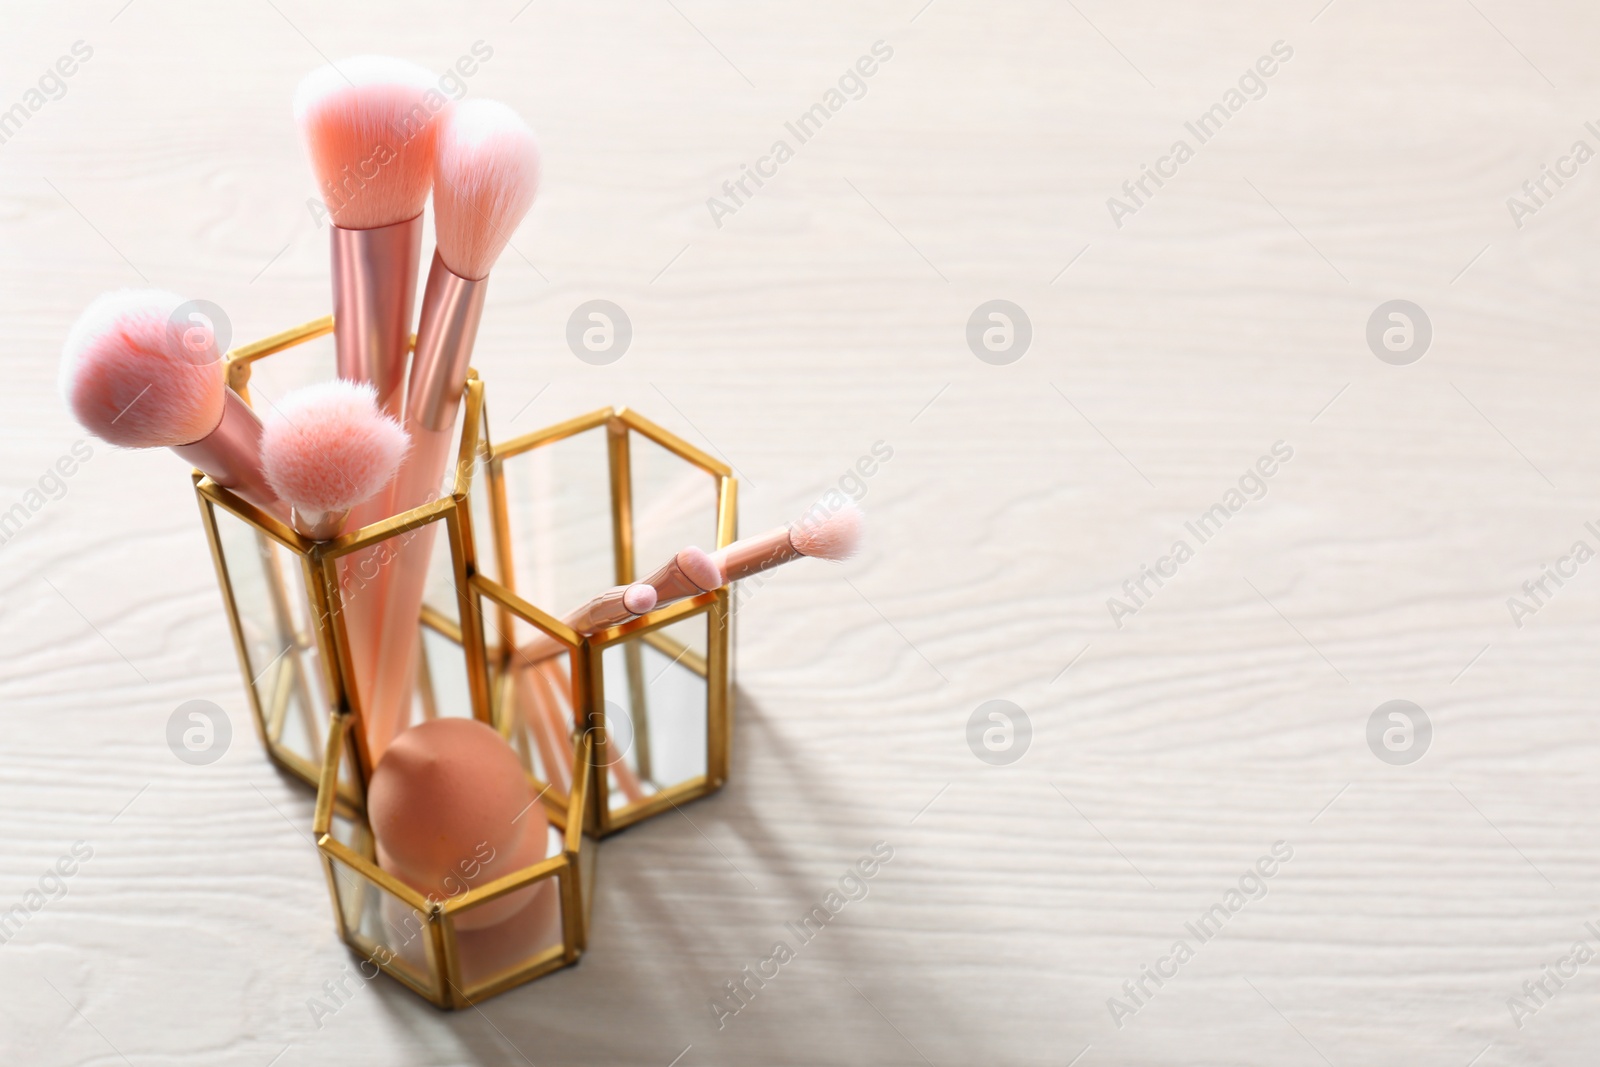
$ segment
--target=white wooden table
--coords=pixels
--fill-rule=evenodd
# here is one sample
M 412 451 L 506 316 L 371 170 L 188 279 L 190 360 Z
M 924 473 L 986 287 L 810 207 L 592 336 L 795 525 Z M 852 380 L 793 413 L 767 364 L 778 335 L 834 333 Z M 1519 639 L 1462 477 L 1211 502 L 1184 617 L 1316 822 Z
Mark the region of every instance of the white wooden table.
M 1600 11 L 1574 0 L 1284 3 L 717 3 L 709 0 L 349 5 L 100 0 L 7 8 L 0 40 L 0 111 L 22 103 L 0 150 L 0 304 L 5 320 L 1 513 L 21 502 L 26 519 L 0 548 L 0 912 L 51 896 L 0 949 L 0 1062 L 48 1065 L 961 1063 L 1502 1065 L 1594 1062 L 1600 960 L 1515 1012 L 1508 1002 L 1581 941 L 1600 953 L 1600 782 L 1594 726 L 1600 563 L 1586 562 L 1519 621 L 1506 603 L 1579 541 L 1600 549 L 1595 417 L 1597 164 L 1561 163 L 1578 139 L 1598 150 Z M 547 165 L 541 199 L 496 273 L 476 362 L 516 430 L 627 402 L 737 466 L 746 531 L 788 519 L 882 440 L 894 454 L 866 484 L 870 546 L 843 569 L 799 565 L 769 584 L 741 616 L 735 778 L 720 795 L 605 843 L 590 948 L 580 965 L 458 1014 L 442 1014 L 387 980 L 358 985 L 320 1027 L 309 1004 L 348 967 L 307 833 L 311 796 L 269 768 L 254 739 L 185 470 L 169 456 L 95 449 L 70 477 L 28 496 L 80 436 L 55 394 L 56 352 L 75 313 L 101 289 L 150 283 L 217 301 L 246 340 L 325 312 L 328 265 L 288 104 L 295 80 L 326 57 L 384 51 L 445 68 L 482 41 L 492 52 L 464 85 L 517 106 L 541 132 Z M 711 1003 L 880 840 L 894 859 L 720 1030 Z M 219 763 L 191 768 L 166 748 L 167 716 L 189 698 L 222 704 L 236 735 Z M 566 317 L 595 297 L 624 306 L 635 335 L 623 359 L 598 368 L 567 351 Z M 968 748 L 968 717 L 995 698 L 1025 709 L 1032 741 L 1016 762 L 992 767 Z M 1433 734 L 1422 759 L 1395 766 L 1368 749 L 1368 717 L 1396 698 L 1424 708 Z M 968 317 L 995 298 L 1023 308 L 1033 336 L 1020 360 L 993 366 L 968 349 Z M 1396 298 L 1424 309 L 1433 337 L 1421 360 L 1393 366 L 1368 348 L 1368 317 Z M 1207 940 L 1188 930 L 1278 842 L 1293 855 Z M 881 41 L 893 52 L 803 143 L 787 129 Z M 1182 538 L 1194 551 L 1130 616 L 1106 604 Z M 1227 492 L 1280 440 L 1294 454 L 1234 513 Z M 1228 111 L 1228 90 L 1282 41 L 1265 94 Z M 1184 525 L 1221 502 L 1228 516 L 1203 544 Z M 770 175 L 734 202 L 721 189 L 748 164 Z M 93 54 L 59 83 L 45 75 L 81 40 Z M 1577 175 L 1526 197 L 1545 164 Z M 1173 175 L 1128 198 L 1144 164 Z M 1185 126 L 1219 103 L 1204 143 Z M 1160 162 L 1183 137 L 1193 158 Z

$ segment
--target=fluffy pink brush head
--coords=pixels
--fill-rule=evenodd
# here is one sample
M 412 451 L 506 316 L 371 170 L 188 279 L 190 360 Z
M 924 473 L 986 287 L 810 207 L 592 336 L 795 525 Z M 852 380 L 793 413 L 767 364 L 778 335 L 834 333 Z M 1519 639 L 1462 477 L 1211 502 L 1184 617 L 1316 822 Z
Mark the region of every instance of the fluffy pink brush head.
M 344 229 L 371 229 L 409 220 L 422 212 L 430 189 L 437 131 L 450 103 L 438 90 L 434 74 L 413 64 L 384 56 L 358 56 L 315 70 L 300 82 L 294 98 L 295 117 L 303 136 L 319 188 L 334 223 Z
M 447 267 L 459 277 L 476 280 L 486 277 L 534 200 L 540 179 L 540 154 L 533 131 L 510 107 L 492 100 L 472 100 L 457 106 L 440 132 L 434 174 L 434 193 L 438 252 Z
M 370 384 L 336 380 L 301 388 L 280 400 L 273 415 L 265 422 L 262 440 L 263 470 L 268 483 L 278 496 L 303 514 L 341 512 L 373 496 L 392 479 L 410 444 L 409 435 L 377 406 L 375 390 Z
M 75 417 L 89 431 L 112 445 L 141 448 L 190 444 L 208 435 L 221 422 L 225 388 L 223 368 L 210 328 L 200 322 L 173 323 L 173 314 L 185 300 L 176 294 L 158 290 L 123 290 L 104 294 L 91 303 L 72 327 L 64 347 L 60 371 L 60 389 Z
M 857 550 L 864 532 L 865 518 L 860 508 L 851 501 L 834 510 L 816 517 L 814 509 L 790 527 L 790 541 L 796 550 L 807 556 L 839 561 L 851 557 Z

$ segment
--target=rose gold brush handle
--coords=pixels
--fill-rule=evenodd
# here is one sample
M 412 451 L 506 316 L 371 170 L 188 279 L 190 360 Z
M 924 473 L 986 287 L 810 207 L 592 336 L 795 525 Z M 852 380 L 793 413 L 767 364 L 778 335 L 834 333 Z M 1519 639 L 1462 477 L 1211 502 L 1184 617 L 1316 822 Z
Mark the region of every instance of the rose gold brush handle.
M 421 213 L 409 220 L 364 231 L 331 226 L 330 245 L 337 374 L 343 379 L 373 383 L 380 408 L 394 417 L 400 415 L 423 227 Z M 381 544 L 339 560 L 341 585 L 350 585 L 366 574 L 359 598 L 353 598 L 344 614 L 358 691 L 365 707 L 373 701 L 378 662 L 378 625 L 391 563 Z M 347 523 L 356 529 L 389 516 L 389 493 L 381 492 L 353 509 Z
M 449 464 L 454 441 L 452 432 L 485 300 L 487 280 L 469 280 L 452 273 L 436 252 L 430 267 L 405 402 L 405 422 L 414 443 L 386 495 L 385 514 L 398 514 L 428 502 L 436 496 Z M 432 523 L 399 550 L 393 569 L 380 586 L 377 629 L 374 694 L 368 729 L 375 753 L 380 751 L 407 726 L 405 711 L 411 693 L 415 638 L 437 526 Z
M 636 618 L 639 614 L 629 609 L 624 602 L 625 595 L 636 586 L 622 585 L 608 590 L 563 617 L 562 621 L 585 636 Z M 518 658 L 526 662 L 538 662 L 567 651 L 569 647 L 549 635 L 541 633 L 517 648 Z
M 454 423 L 484 305 L 488 278 L 473 280 L 460 277 L 450 270 L 436 251 L 431 265 L 424 294 L 422 316 L 406 399 L 406 419 L 435 430 L 447 429 Z
M 373 643 L 375 656 L 371 698 L 366 706 L 368 738 L 376 757 L 407 726 L 406 715 L 416 679 L 415 660 L 419 622 L 434 545 L 441 522 L 435 521 L 413 531 L 408 538 L 394 540 L 393 555 L 374 588 Z M 454 440 L 450 430 L 430 431 L 419 426 L 412 429 L 412 447 L 395 481 L 397 485 L 393 500 L 396 515 L 437 497 L 440 474 L 448 459 Z M 431 484 L 423 482 L 422 470 L 435 471 Z
M 373 383 L 381 409 L 397 418 L 400 413 L 420 251 L 422 215 L 406 221 L 363 231 L 331 227 L 331 249 L 337 369 L 340 378 Z
M 678 600 L 698 595 L 718 587 L 720 576 L 702 572 L 699 576 L 712 584 L 704 586 L 686 573 L 686 568 L 701 571 L 690 562 L 690 554 L 698 554 L 702 559 L 704 554 L 693 548 L 682 550 L 651 576 L 643 579 L 643 583 L 651 586 L 657 591 L 657 609 Z
M 267 483 L 262 469 L 261 450 L 262 423 L 259 417 L 232 388 L 225 388 L 222 414 L 217 426 L 201 440 L 172 448 L 175 453 L 222 485 L 286 522 L 290 521 L 290 510 L 276 495 Z
M 580 633 L 587 635 L 632 619 L 638 614 L 627 607 L 624 600 L 632 585 L 615 587 L 601 594 L 563 619 L 566 623 Z
M 711 554 L 712 561 L 719 567 L 725 583 L 731 583 L 754 575 L 800 558 L 803 554 L 792 545 L 789 528 L 779 527 L 764 534 L 744 539 Z

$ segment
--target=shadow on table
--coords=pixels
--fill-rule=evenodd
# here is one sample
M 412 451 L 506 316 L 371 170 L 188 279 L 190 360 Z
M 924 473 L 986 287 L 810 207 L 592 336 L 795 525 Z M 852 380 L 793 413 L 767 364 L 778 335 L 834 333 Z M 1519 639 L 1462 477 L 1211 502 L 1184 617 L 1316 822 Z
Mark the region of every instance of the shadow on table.
M 719 1030 L 714 998 L 733 1008 L 726 985 L 768 958 L 780 937 L 796 955 L 762 986 L 747 984 L 748 1008 L 781 1011 L 786 988 L 814 987 L 800 1002 L 816 1001 L 815 983 L 859 973 L 866 958 L 860 928 L 834 921 L 813 935 L 816 945 L 800 941 L 792 929 L 835 885 L 842 873 L 819 870 L 817 855 L 848 845 L 851 859 L 870 848 L 868 821 L 851 811 L 851 798 L 817 773 L 746 693 L 735 689 L 736 722 L 730 782 L 718 793 L 636 826 L 600 843 L 589 948 L 578 964 L 459 1012 L 443 1014 L 391 982 L 381 983 L 383 1010 L 422 1047 L 434 1046 L 448 1029 L 461 1046 L 452 1053 L 480 1063 L 637 1062 L 666 1067 L 692 1043 L 697 1051 L 684 1064 L 749 1052 L 748 1041 L 773 1036 L 725 1015 L 722 1021 L 738 1038 Z M 783 1055 L 791 1057 L 832 1046 L 830 1025 L 799 1032 Z M 848 1004 L 855 994 L 840 981 L 838 992 L 822 992 L 840 1014 L 856 1020 L 864 1006 Z M 810 979 L 790 977 L 790 966 L 810 970 Z

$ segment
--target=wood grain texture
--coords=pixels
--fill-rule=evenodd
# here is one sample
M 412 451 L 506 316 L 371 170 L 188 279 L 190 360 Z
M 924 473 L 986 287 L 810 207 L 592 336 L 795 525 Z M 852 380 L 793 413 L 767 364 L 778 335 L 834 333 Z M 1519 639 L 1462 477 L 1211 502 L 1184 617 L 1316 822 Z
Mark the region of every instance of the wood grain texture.
M 545 146 L 543 194 L 494 275 L 477 356 L 499 436 L 626 402 L 739 468 L 743 530 L 789 519 L 880 440 L 895 454 L 867 483 L 868 550 L 842 569 L 796 565 L 740 614 L 735 777 L 720 795 L 622 834 L 602 849 L 590 949 L 580 965 L 462 1013 L 441 1014 L 387 980 L 365 985 L 320 1026 L 307 1004 L 354 961 L 338 940 L 309 835 L 311 796 L 269 769 L 254 739 L 185 470 L 169 456 L 103 448 L 0 549 L 0 912 L 79 839 L 95 854 L 0 952 L 0 1060 L 43 1065 L 550 1064 L 1561 1064 L 1599 1055 L 1600 963 L 1590 963 L 1519 1029 L 1506 1004 L 1600 920 L 1595 638 L 1600 563 L 1588 564 L 1518 629 L 1505 602 L 1600 519 L 1595 411 L 1599 201 L 1591 162 L 1518 229 L 1505 202 L 1600 121 L 1600 10 L 1573 0 L 1009 3 L 494 2 L 365 4 L 14 3 L 0 17 L 0 111 L 82 39 L 94 55 L 0 147 L 0 312 L 6 323 L 0 513 L 80 437 L 54 393 L 56 354 L 73 315 L 100 290 L 148 282 L 217 301 L 247 340 L 327 311 L 327 253 L 288 107 L 295 80 L 326 57 L 384 51 L 443 68 L 481 39 L 494 53 L 466 85 L 523 111 Z M 879 840 L 895 858 L 721 1030 L 708 1004 Z M 1105 204 L 1280 40 L 1294 57 L 1120 229 Z M 1120 629 L 1105 604 L 1280 440 L 1294 457 Z M 1106 1006 L 1280 839 L 1294 858 L 1120 1028 Z M 880 39 L 894 57 L 719 228 L 706 205 Z M 194 697 L 224 706 L 236 737 L 220 763 L 190 768 L 166 750 L 167 716 Z M 616 300 L 635 326 L 625 358 L 594 368 L 566 350 L 566 317 L 588 298 Z M 1367 751 L 1368 715 L 1394 697 L 1426 708 L 1435 737 L 1420 763 L 1392 768 Z M 1390 367 L 1366 348 L 1368 315 L 1395 297 L 1426 308 L 1435 338 L 1420 363 Z M 974 307 L 1000 297 L 1027 310 L 1033 346 L 1009 367 L 980 363 L 963 336 Z M 968 715 L 996 697 L 1025 708 L 1034 738 L 1019 763 L 990 768 L 967 749 Z

